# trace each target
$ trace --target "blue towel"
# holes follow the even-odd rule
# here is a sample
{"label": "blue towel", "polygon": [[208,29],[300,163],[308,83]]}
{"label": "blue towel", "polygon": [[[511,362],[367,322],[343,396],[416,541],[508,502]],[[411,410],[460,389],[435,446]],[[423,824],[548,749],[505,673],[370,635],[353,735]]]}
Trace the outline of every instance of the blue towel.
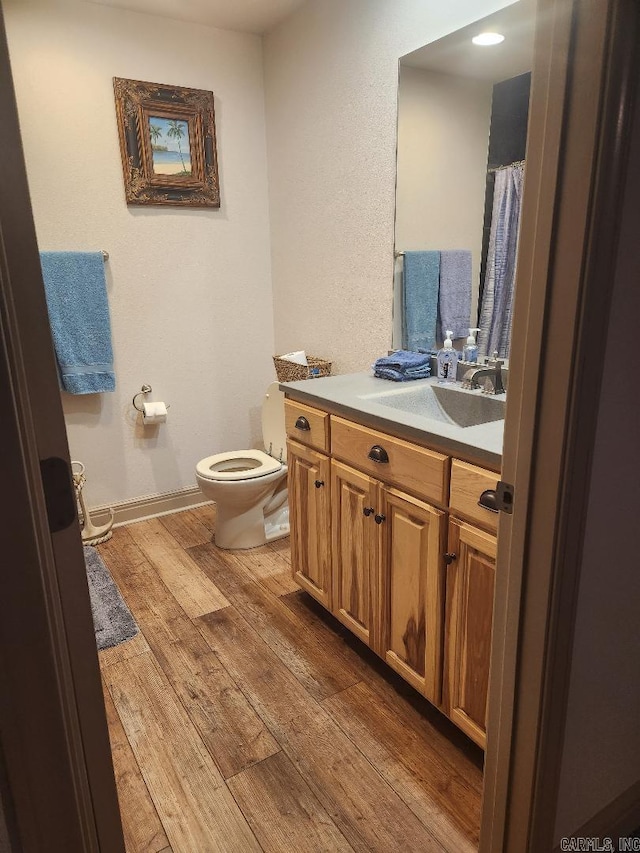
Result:
{"label": "blue towel", "polygon": [[425,366],[421,368],[416,368],[413,372],[409,373],[405,371],[401,371],[387,367],[379,367],[374,370],[374,375],[378,378],[388,379],[394,381],[410,381],[430,377],[430,366]]}
{"label": "blue towel", "polygon": [[390,355],[377,359],[373,366],[374,375],[379,378],[390,379],[394,381],[406,381],[430,377],[430,354],[399,350]]}
{"label": "blue towel", "polygon": [[436,342],[436,324],[437,320],[440,265],[440,251],[406,251],[404,255],[403,278],[403,347],[408,350],[431,349]]}
{"label": "blue towel", "polygon": [[379,358],[373,365],[374,370],[379,367],[395,369],[401,371],[407,371],[416,368],[421,368],[425,365],[429,365],[430,359],[430,354],[403,350],[397,350],[390,355]]}
{"label": "blue towel", "polygon": [[440,267],[439,311],[443,341],[446,336],[446,331],[451,329],[454,338],[467,337],[470,324],[472,281],[472,258],[470,250],[449,250],[441,252]]}
{"label": "blue towel", "polygon": [[72,394],[98,393],[115,390],[111,335],[103,256],[100,252],[87,253],[75,252],[41,252],[40,256],[50,323],[62,388]]}

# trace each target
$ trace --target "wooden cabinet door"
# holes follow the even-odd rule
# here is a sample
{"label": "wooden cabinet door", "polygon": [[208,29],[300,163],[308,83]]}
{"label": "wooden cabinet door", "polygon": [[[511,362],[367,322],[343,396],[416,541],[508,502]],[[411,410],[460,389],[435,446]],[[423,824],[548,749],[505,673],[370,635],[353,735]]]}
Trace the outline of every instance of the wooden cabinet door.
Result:
{"label": "wooden cabinet door", "polygon": [[489,673],[497,540],[495,536],[452,519],[449,524],[448,552],[457,555],[447,568],[446,587],[445,661],[444,705],[446,711],[453,722],[482,747],[486,747],[486,715]]}
{"label": "wooden cabinet door", "polygon": [[390,666],[434,704],[439,704],[441,697],[443,629],[444,617],[444,557],[446,530],[445,513],[393,489],[383,489],[382,557],[380,563],[380,587],[381,647],[378,651]]}
{"label": "wooden cabinet door", "polygon": [[331,609],[330,509],[330,462],[328,456],[288,440],[288,479],[292,565],[294,580],[306,591],[327,608]]}
{"label": "wooden cabinet door", "polygon": [[375,646],[375,638],[371,635],[374,615],[373,602],[377,597],[372,586],[377,577],[378,541],[380,537],[380,526],[374,519],[381,512],[378,504],[379,490],[377,481],[341,463],[331,460],[332,546],[333,602],[333,614],[365,643]]}

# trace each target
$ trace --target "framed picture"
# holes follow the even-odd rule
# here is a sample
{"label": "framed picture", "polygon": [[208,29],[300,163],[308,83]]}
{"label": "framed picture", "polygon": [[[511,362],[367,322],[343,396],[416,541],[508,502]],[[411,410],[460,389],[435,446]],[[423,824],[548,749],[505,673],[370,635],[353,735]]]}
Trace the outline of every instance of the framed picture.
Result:
{"label": "framed picture", "polygon": [[113,79],[126,199],[128,205],[175,205],[193,207],[220,207],[220,197],[217,160],[213,93],[208,91],[118,78]]}

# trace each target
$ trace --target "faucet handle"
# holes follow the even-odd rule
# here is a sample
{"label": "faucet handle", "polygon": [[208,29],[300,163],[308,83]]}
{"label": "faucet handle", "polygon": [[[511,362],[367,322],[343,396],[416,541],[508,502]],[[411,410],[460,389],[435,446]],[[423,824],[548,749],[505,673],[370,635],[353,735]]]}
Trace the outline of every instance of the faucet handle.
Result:
{"label": "faucet handle", "polygon": [[487,358],[487,365],[491,367],[502,367],[504,364],[504,360],[499,358],[499,353],[496,349],[493,353],[492,358]]}

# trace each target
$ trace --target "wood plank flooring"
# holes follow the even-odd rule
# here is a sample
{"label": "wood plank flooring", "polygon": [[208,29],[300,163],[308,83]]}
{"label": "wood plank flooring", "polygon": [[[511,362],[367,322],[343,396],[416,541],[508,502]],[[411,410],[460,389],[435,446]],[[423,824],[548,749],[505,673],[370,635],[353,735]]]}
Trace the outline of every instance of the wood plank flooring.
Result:
{"label": "wood plank flooring", "polygon": [[211,541],[215,523],[215,509],[209,505],[116,529],[112,539],[98,548],[141,629],[133,640],[99,654],[109,729],[126,844],[128,853],[205,853],[209,851],[287,853],[313,851],[423,851],[469,853],[477,849],[482,785],[482,752],[292,582],[288,539],[245,552],[219,551]]}

